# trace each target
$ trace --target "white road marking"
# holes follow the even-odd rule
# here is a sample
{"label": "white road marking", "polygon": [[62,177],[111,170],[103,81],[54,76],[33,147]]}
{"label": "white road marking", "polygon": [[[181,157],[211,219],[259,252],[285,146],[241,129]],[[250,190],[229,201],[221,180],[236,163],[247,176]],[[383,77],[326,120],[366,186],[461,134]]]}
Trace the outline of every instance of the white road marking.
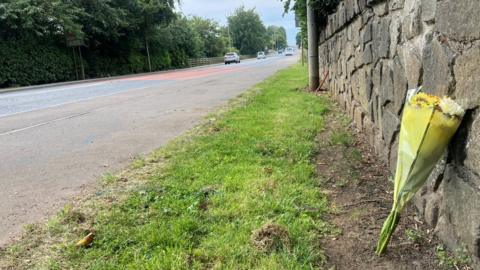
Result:
{"label": "white road marking", "polygon": [[89,112],[83,112],[85,113],[81,113],[67,116],[44,122],[29,126],[17,129],[12,130],[2,133],[0,133],[0,136],[10,135],[16,133],[30,129],[46,125],[64,120],[70,119],[88,114]]}

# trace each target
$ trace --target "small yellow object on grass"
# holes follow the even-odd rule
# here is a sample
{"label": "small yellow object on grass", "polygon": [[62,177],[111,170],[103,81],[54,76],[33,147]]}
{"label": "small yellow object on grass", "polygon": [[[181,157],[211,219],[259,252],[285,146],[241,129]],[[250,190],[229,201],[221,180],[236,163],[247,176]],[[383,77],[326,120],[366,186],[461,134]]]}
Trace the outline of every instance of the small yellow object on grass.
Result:
{"label": "small yellow object on grass", "polygon": [[454,101],[447,97],[442,98],[424,93],[420,93],[421,88],[410,90],[407,95],[407,99],[403,114],[400,132],[397,162],[394,191],[394,200],[392,209],[383,226],[376,250],[377,255],[384,253],[400,218],[400,213],[406,204],[423,185],[441,157],[460,124],[464,114],[464,110]]}
{"label": "small yellow object on grass", "polygon": [[78,247],[86,247],[90,245],[93,241],[94,237],[94,234],[95,233],[91,232],[89,234],[77,242],[75,246]]}

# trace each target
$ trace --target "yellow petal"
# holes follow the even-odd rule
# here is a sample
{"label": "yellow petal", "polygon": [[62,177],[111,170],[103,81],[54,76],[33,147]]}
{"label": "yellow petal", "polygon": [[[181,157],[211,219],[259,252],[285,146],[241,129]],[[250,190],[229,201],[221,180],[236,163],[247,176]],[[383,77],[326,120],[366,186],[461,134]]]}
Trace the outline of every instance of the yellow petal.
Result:
{"label": "yellow petal", "polygon": [[89,234],[82,239],[77,242],[76,245],[78,247],[84,247],[89,245],[93,242],[94,236],[94,235],[91,231]]}

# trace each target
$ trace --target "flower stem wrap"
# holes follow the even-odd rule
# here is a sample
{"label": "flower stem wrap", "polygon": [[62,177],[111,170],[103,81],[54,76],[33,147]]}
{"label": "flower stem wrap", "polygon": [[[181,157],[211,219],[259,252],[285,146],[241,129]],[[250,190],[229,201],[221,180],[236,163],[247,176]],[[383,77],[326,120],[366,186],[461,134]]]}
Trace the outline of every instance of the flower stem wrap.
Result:
{"label": "flower stem wrap", "polygon": [[420,88],[408,91],[406,104],[404,109],[400,132],[395,181],[393,206],[391,211],[383,226],[376,250],[377,255],[381,255],[386,249],[392,235],[399,221],[401,212],[405,205],[424,184],[438,161],[441,157],[460,124],[464,113],[460,106],[452,100],[446,97],[441,99],[437,97],[423,93],[419,93]]}

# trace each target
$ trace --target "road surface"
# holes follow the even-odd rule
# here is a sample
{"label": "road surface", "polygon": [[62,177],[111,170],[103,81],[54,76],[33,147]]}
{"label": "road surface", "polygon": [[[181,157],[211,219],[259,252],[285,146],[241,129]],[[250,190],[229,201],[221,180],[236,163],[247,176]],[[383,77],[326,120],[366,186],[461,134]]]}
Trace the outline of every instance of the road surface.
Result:
{"label": "road surface", "polygon": [[75,196],[95,186],[101,174],[118,170],[130,163],[133,158],[147,153],[194,126],[209,112],[279,70],[296,62],[298,57],[281,57],[244,61],[240,64],[220,65],[101,81],[0,94],[0,206],[0,246],[9,242],[21,232],[23,224],[43,221]]}

